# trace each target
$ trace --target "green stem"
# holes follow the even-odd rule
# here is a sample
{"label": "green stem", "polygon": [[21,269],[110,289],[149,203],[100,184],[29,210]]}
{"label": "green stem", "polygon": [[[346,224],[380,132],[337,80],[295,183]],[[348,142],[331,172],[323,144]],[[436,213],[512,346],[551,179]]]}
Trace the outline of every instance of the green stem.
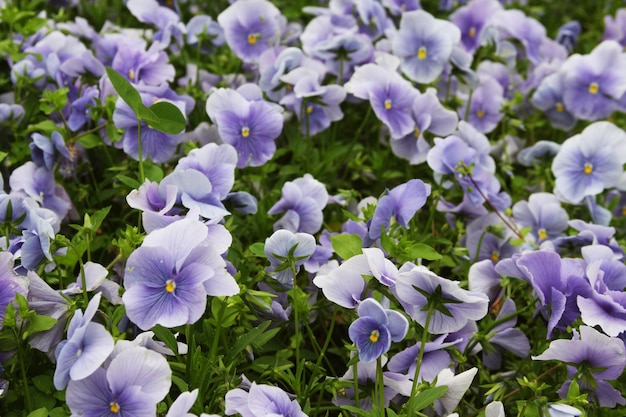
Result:
{"label": "green stem", "polygon": [[384,380],[382,368],[382,360],[380,355],[376,361],[376,388],[378,391],[378,396],[377,396],[379,416],[384,417],[384,402],[385,404],[384,395]]}
{"label": "green stem", "polygon": [[21,331],[21,325],[19,333],[14,327],[13,331],[16,342],[17,348],[18,361],[20,365],[20,371],[24,388],[24,392],[26,411],[29,412],[32,410],[32,403],[28,386],[28,380],[26,372],[26,361],[25,354],[24,350],[22,346],[22,341],[20,337]]}
{"label": "green stem", "polygon": [[300,393],[301,387],[301,379],[302,373],[300,357],[300,341],[299,318],[299,311],[297,297],[297,281],[296,279],[297,273],[294,262],[291,267],[293,276],[292,303],[294,314],[294,326],[295,348],[296,363],[297,387],[296,393]]}
{"label": "green stem", "polygon": [[[362,121],[353,138],[347,151],[338,166],[339,169],[343,169],[349,159],[352,152],[354,148],[358,142],[359,138],[369,119],[372,112],[371,106],[369,106],[365,116]],[[348,170],[344,170],[344,172],[348,172]]]}
{"label": "green stem", "polygon": [[468,99],[467,104],[465,111],[464,118],[465,121],[468,121],[469,117],[470,109],[472,100],[473,90],[474,89],[470,90],[470,91]]}
{"label": "green stem", "polygon": [[140,183],[143,184],[145,180],[145,176],[143,164],[142,142],[141,135],[141,122],[139,118],[137,120],[137,135],[138,147],[139,173]]}
{"label": "green stem", "polygon": [[415,415],[415,411],[413,408],[413,401],[416,396],[417,383],[420,372],[424,354],[425,347],[428,337],[428,330],[435,307],[429,302],[428,309],[425,325],[424,325],[420,343],[420,347],[417,360],[413,381],[412,385],[411,394],[409,401],[409,417]]}
{"label": "green stem", "polygon": [[214,337],[209,357],[214,358],[216,356],[218,345],[219,340],[221,336],[221,320],[225,312],[226,308],[226,303],[224,300],[220,300],[221,302],[221,306],[218,317],[214,317],[217,324],[215,331]]}

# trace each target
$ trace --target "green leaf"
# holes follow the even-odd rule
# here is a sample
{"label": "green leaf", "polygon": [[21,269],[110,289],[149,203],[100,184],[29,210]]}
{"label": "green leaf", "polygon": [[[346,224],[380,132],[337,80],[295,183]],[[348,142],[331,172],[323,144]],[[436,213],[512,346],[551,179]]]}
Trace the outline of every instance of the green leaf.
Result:
{"label": "green leaf", "polygon": [[181,378],[173,374],[171,378],[173,383],[177,386],[180,391],[183,392],[189,391],[189,385]]}
{"label": "green leaf", "polygon": [[120,174],[119,174],[115,176],[117,180],[126,185],[132,189],[137,189],[141,186],[140,182],[130,177]]}
{"label": "green leaf", "polygon": [[103,145],[103,142],[100,136],[93,134],[89,134],[79,138],[78,141],[85,149],[90,149]]}
{"label": "green leaf", "polygon": [[29,413],[27,417],[48,417],[48,410],[44,407],[42,407]]}
{"label": "green leaf", "polygon": [[264,250],[264,243],[260,242],[256,242],[249,246],[249,249],[251,253],[257,257],[266,258],[266,256]]}
{"label": "green leaf", "polygon": [[435,401],[443,396],[448,390],[448,386],[439,386],[437,387],[433,387],[425,390],[416,395],[413,400],[409,402],[409,405],[412,406],[415,411],[420,411],[431,405]]}
{"label": "green leaf", "polygon": [[359,416],[361,416],[365,417],[370,415],[371,414],[367,411],[363,410],[360,408],[354,406],[342,405],[341,408],[346,410]]}
{"label": "green leaf", "polygon": [[410,256],[414,259],[420,258],[428,260],[438,260],[442,258],[442,255],[438,253],[435,249],[425,244],[421,243],[416,243],[411,246],[410,251]]}
{"label": "green leaf", "polygon": [[150,106],[149,109],[157,116],[158,124],[151,123],[152,127],[165,133],[172,134],[177,134],[182,132],[185,128],[186,124],[186,120],[180,109],[173,104],[165,101],[158,101]]}
{"label": "green leaf", "polygon": [[58,126],[51,120],[45,120],[38,123],[34,124],[28,126],[26,132],[29,133],[37,131],[41,131],[45,135],[49,136],[52,132],[58,130]]}
{"label": "green leaf", "polygon": [[159,182],[164,178],[164,173],[162,169],[157,165],[144,161],[144,167],[145,177],[151,181],[155,182]]}
{"label": "green leaf", "polygon": [[35,387],[40,391],[44,393],[49,394],[56,390],[55,389],[52,378],[48,375],[37,375],[31,379]]}
{"label": "green leaf", "polygon": [[156,337],[160,340],[165,343],[166,346],[170,349],[178,356],[178,344],[174,336],[171,331],[165,328],[160,325],[156,325],[151,329],[154,333]]}
{"label": "green leaf", "polygon": [[339,235],[331,236],[331,243],[334,251],[342,258],[346,260],[354,256],[362,253],[362,241],[360,237],[356,234],[341,234]]}
{"label": "green leaf", "polygon": [[49,330],[56,324],[57,320],[51,317],[43,315],[36,315],[29,320],[29,323],[27,328],[23,335],[24,340],[33,333]]}
{"label": "green leaf", "polygon": [[141,111],[148,108],[143,103],[139,92],[121,75],[111,67],[106,67],[107,74],[114,88],[121,98],[128,104],[139,118]]}

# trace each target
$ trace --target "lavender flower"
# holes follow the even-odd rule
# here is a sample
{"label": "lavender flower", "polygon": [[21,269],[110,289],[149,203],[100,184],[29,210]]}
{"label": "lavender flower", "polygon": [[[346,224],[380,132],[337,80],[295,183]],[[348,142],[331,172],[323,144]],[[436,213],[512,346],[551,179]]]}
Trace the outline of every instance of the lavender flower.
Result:
{"label": "lavender flower", "polygon": [[262,93],[257,86],[259,99],[247,99],[241,92],[230,89],[219,89],[212,93],[207,100],[206,111],[212,121],[217,125],[220,136],[224,142],[231,145],[237,150],[239,157],[237,166],[240,168],[248,166],[259,166],[271,159],[276,149],[274,141],[280,134],[283,126],[282,107],[262,100]]}
{"label": "lavender flower", "polygon": [[67,340],[63,341],[57,346],[55,355],[57,362],[54,378],[54,385],[59,390],[64,389],[70,380],[82,380],[92,374],[102,365],[114,348],[113,338],[107,329],[99,323],[91,322],[99,306],[101,296],[99,292],[92,299],[86,309],[84,315],[81,310],[77,310],[69,323],[67,335]]}
{"label": "lavender flower", "polygon": [[277,387],[266,385],[258,385],[253,381],[248,391],[238,388],[234,389],[228,392],[225,397],[225,415],[239,414],[245,417],[270,417],[278,415],[286,417],[307,417],[296,400],[291,400],[286,392]]}
{"label": "lavender flower", "polygon": [[479,320],[486,315],[489,300],[486,295],[465,290],[460,287],[458,282],[448,280],[438,276],[422,266],[416,267],[410,270],[399,273],[396,278],[396,296],[410,317],[422,326],[428,326],[427,331],[434,334],[440,334],[458,331],[470,320]]}
{"label": "lavender flower", "polygon": [[264,250],[267,257],[270,261],[271,265],[268,271],[284,286],[289,288],[292,287],[295,279],[294,273],[298,272],[300,268],[313,253],[315,249],[315,238],[309,234],[303,233],[293,233],[287,230],[278,230],[266,239]]}
{"label": "lavender flower", "polygon": [[539,85],[531,98],[532,104],[539,109],[544,111],[549,119],[553,126],[563,130],[569,130],[574,127],[577,118],[565,107],[563,95],[565,90],[564,81],[564,72],[560,71],[544,78]]}
{"label": "lavender flower", "polygon": [[[549,348],[540,355],[531,357],[535,360],[557,360],[567,363],[569,379],[577,375],[580,379],[580,384],[583,389],[587,386],[601,407],[613,407],[617,404],[624,405],[626,401],[619,391],[612,387],[606,380],[617,379],[622,373],[626,364],[626,351],[623,343],[620,339],[609,337],[588,326],[581,326],[578,332],[574,332],[572,340],[556,340],[551,342]],[[571,381],[567,381],[559,391],[560,398],[565,398]],[[575,368],[573,364],[579,365]]]}
{"label": "lavender flower", "polygon": [[327,299],[343,307],[351,309],[356,308],[364,297],[364,293],[366,282],[362,275],[370,275],[371,272],[366,255],[356,255],[347,260],[339,266],[327,272],[322,269],[313,280],[314,285],[321,289]]}
{"label": "lavender flower", "polygon": [[617,101],[626,93],[626,56],[621,45],[614,41],[603,41],[588,55],[582,56],[578,54],[572,55],[563,65],[561,70],[564,74],[564,90],[563,97],[566,108],[571,111],[574,116],[580,119],[594,121],[608,116],[617,109]]}
{"label": "lavender flower", "polygon": [[458,8],[455,12],[450,15],[450,21],[459,27],[461,34],[461,42],[466,51],[473,53],[480,46],[483,30],[488,23],[490,18],[498,11],[502,9],[501,4],[496,0],[475,0],[462,7]]}
{"label": "lavender flower", "polygon": [[495,78],[483,73],[480,78],[480,83],[473,93],[459,109],[459,113],[460,117],[464,117],[466,111],[469,117],[467,122],[481,133],[488,133],[494,130],[504,115],[499,111],[504,102],[504,91],[502,87]]}
{"label": "lavender flower", "polygon": [[626,133],[609,122],[597,122],[590,125],[579,134],[570,138],[563,143],[552,164],[552,170],[556,178],[556,185],[555,194],[567,202],[578,203],[586,196],[599,194],[605,189],[614,187],[620,184],[624,172],[622,167],[626,161]]}
{"label": "lavender flower", "polygon": [[453,47],[461,40],[461,33],[459,28],[452,23],[444,20],[437,19],[425,11],[418,10],[402,13],[399,30],[391,42],[394,54],[402,59],[401,69],[411,79],[419,83],[429,83],[433,81],[442,73],[444,66],[452,56]]}
{"label": "lavender flower", "polygon": [[208,228],[197,220],[186,219],[178,221],[151,233],[146,237],[141,247],[135,250],[128,259],[124,279],[125,292],[123,298],[129,319],[146,331],[157,324],[170,327],[193,323],[201,317],[206,307],[207,295],[232,295],[238,293],[239,289],[233,278],[221,271],[226,266],[214,246],[204,246],[208,233]]}
{"label": "lavender flower", "polygon": [[115,415],[126,416],[147,417],[156,415],[156,405],[168,394],[171,384],[171,371],[165,358],[160,354],[141,347],[131,347],[117,354],[110,362],[107,368],[99,368],[88,377],[79,381],[70,380],[66,393],[67,404],[73,414],[78,415],[101,417]]}
{"label": "lavender flower", "polygon": [[270,208],[268,214],[273,215],[285,211],[285,215],[273,225],[275,230],[282,228],[294,232],[302,232],[312,234],[317,233],[322,226],[323,218],[323,210],[328,200],[328,195],[325,185],[315,179],[309,174],[305,174],[304,176],[293,181],[287,182],[283,185],[281,199]]}
{"label": "lavender flower", "polygon": [[427,197],[430,195],[430,185],[426,184],[422,180],[415,179],[407,182],[396,187],[391,190],[378,201],[376,208],[369,227],[369,234],[370,238],[375,239],[379,238],[383,229],[388,232],[390,221],[394,218],[400,226],[409,229],[408,223],[419,209],[425,205]]}
{"label": "lavender flower", "polygon": [[281,33],[285,25],[285,19],[274,5],[266,0],[247,0],[233,3],[218,16],[217,20],[223,29],[226,42],[235,54],[244,61],[255,61],[267,49],[278,42]]}
{"label": "lavender flower", "polygon": [[362,301],[357,310],[359,318],[350,325],[349,330],[349,336],[352,342],[356,344],[359,354],[360,362],[367,363],[374,361],[389,350],[392,341],[397,342],[401,341],[405,336],[408,330],[408,321],[401,313],[391,310],[383,308],[377,300],[369,298]]}
{"label": "lavender flower", "polygon": [[520,201],[513,206],[513,216],[521,227],[532,227],[531,232],[537,241],[541,242],[547,239],[552,239],[562,236],[566,228],[567,230],[568,214],[562,207],[558,199],[553,195],[549,193],[535,193],[530,196],[528,201]]}

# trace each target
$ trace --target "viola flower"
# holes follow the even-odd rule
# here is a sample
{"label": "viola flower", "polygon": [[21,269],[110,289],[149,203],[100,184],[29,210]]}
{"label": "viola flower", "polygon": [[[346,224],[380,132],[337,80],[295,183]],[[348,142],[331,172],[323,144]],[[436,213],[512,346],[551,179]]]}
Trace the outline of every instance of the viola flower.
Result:
{"label": "viola flower", "polygon": [[461,40],[461,33],[458,27],[452,23],[444,20],[437,19],[423,10],[402,13],[399,29],[392,41],[393,54],[402,59],[401,69],[409,78],[419,83],[426,84],[435,80],[442,72],[446,64],[452,56],[453,47]]}
{"label": "viola flower", "polygon": [[372,275],[366,255],[356,255],[347,260],[339,266],[327,272],[324,270],[320,270],[313,280],[314,285],[321,289],[327,299],[343,307],[351,309],[355,308],[360,304],[363,297],[366,284],[363,275]]}
{"label": "viola flower", "polygon": [[276,149],[275,140],[281,133],[283,125],[282,107],[262,100],[248,100],[241,92],[230,89],[219,88],[210,95],[206,103],[206,111],[210,118],[217,126],[221,139],[226,143],[231,145],[237,150],[239,157],[237,167],[242,168],[248,166],[259,166],[271,159]]}
{"label": "viola flower", "polygon": [[[456,345],[458,341],[448,342],[444,342],[445,335],[437,337],[433,342],[427,342],[424,346],[424,351],[418,379],[419,382],[424,381],[433,382],[437,376],[443,369],[450,368],[453,361],[451,355],[445,348]],[[421,342],[419,342],[395,354],[390,360],[387,366],[390,371],[406,374],[412,380],[415,374],[419,352],[421,349]]]}
{"label": "viola flower", "polygon": [[396,71],[374,64],[367,64],[358,68],[345,86],[346,91],[361,99],[369,101],[375,114],[390,130],[392,139],[399,139],[414,132],[415,128],[415,123],[411,115],[411,110],[413,103],[419,92],[407,81],[400,76]]}
{"label": "viola flower", "polygon": [[205,246],[208,230],[204,224],[195,219],[184,219],[152,232],[144,240],[141,246],[132,253],[128,259],[124,276],[124,286],[126,290],[122,297],[130,320],[144,330],[150,329],[157,324],[167,327],[173,327],[185,324],[192,324],[200,318],[206,309],[207,295],[234,295],[240,290],[233,278],[224,274],[222,270],[226,264],[216,262],[216,258],[222,259],[213,245]]}
{"label": "viola flower", "polygon": [[586,196],[594,196],[609,188],[618,186],[624,173],[623,166],[626,161],[626,133],[609,122],[597,122],[588,126],[579,134],[568,139],[563,143],[552,164],[552,170],[556,179],[555,194],[567,202],[578,203]]}
{"label": "viola flower", "polygon": [[205,51],[210,49],[205,44],[207,39],[211,45],[218,47],[224,44],[225,40],[223,30],[219,23],[213,20],[211,16],[201,14],[197,14],[190,19],[186,26],[186,40],[188,45],[196,46],[202,41],[201,45]]}
{"label": "viola flower", "polygon": [[158,29],[152,36],[153,41],[162,43],[164,47],[168,47],[173,36],[179,47],[183,45],[183,36],[186,32],[185,26],[180,20],[179,14],[167,7],[162,6],[155,0],[128,0],[126,5],[132,15],[136,17],[140,22],[150,24],[154,26]]}
{"label": "viola flower", "polygon": [[382,0],[382,4],[387,8],[392,15],[396,16],[400,15],[405,12],[421,9],[421,5],[419,0]]}
{"label": "viola flower", "polygon": [[487,25],[492,15],[496,12],[502,9],[502,5],[496,0],[474,0],[454,11],[450,16],[450,21],[456,25],[461,30],[461,43],[467,52],[473,53],[480,46],[483,30]]}
{"label": "viola flower", "polygon": [[411,108],[412,115],[415,122],[414,130],[403,138],[391,140],[390,143],[393,153],[397,156],[408,160],[412,165],[421,163],[425,161],[430,146],[423,136],[427,131],[439,137],[444,137],[451,134],[457,126],[458,121],[458,117],[456,113],[443,107],[437,97],[436,89],[430,88],[423,94],[418,92],[412,103]]}
{"label": "viola flower", "polygon": [[435,386],[446,386],[448,389],[446,393],[440,398],[435,401],[434,408],[437,414],[441,416],[450,414],[456,409],[466,392],[469,388],[474,378],[478,371],[478,368],[474,367],[456,375],[451,370],[446,368],[439,373]]}
{"label": "viola flower", "polygon": [[392,189],[385,195],[378,202],[369,226],[369,234],[370,238],[375,239],[379,238],[383,229],[388,232],[390,222],[395,219],[399,225],[405,228],[410,228],[408,224],[415,214],[426,202],[427,197],[430,196],[431,186],[418,179],[413,179]]}
{"label": "viola flower", "polygon": [[[527,358],[530,352],[530,344],[527,336],[519,329],[514,327],[517,321],[516,316],[497,325],[490,331],[488,339],[484,342],[488,347],[484,347],[482,351],[483,362],[488,369],[500,369],[502,362],[502,351],[508,351],[521,358]],[[512,299],[508,298],[504,301],[502,308],[495,319],[496,321],[513,316],[516,311],[516,305]]]}
{"label": "viola flower", "polygon": [[33,133],[32,138],[33,141],[29,145],[31,149],[31,158],[39,167],[44,166],[46,167],[48,171],[52,171],[56,162],[71,161],[72,157],[61,134],[57,131],[53,131],[49,138],[38,133]]}
{"label": "viola flower", "polygon": [[400,272],[396,278],[396,289],[395,294],[407,313],[414,320],[422,326],[426,326],[427,316],[430,316],[427,331],[434,334],[440,334],[458,331],[466,325],[469,320],[479,320],[486,315],[489,301],[488,297],[484,294],[465,290],[460,287],[458,282],[448,280],[438,276],[422,266],[417,266],[412,269]]}
{"label": "viola flower", "polygon": [[294,278],[294,272],[297,273],[300,268],[313,253],[315,249],[315,239],[312,235],[305,233],[293,233],[287,230],[278,230],[265,240],[264,251],[271,264],[268,270],[282,285],[288,288],[293,287]]}
{"label": "viola flower", "polygon": [[[617,379],[622,373],[626,364],[626,350],[621,339],[607,336],[589,326],[580,326],[579,332],[574,331],[573,339],[569,340],[559,339],[551,342],[549,348],[540,355],[531,357],[535,360],[556,360],[567,363],[569,379],[578,376],[581,390],[588,389],[601,407],[614,407],[618,404],[625,405],[626,400],[619,391],[612,387],[607,381]],[[566,398],[571,379],[563,385],[559,391],[560,398]]]}
{"label": "viola flower", "polygon": [[108,330],[102,325],[91,321],[97,311],[101,297],[99,292],[90,301],[84,313],[80,309],[75,312],[68,326],[67,340],[63,341],[57,346],[55,354],[57,362],[54,377],[54,384],[57,390],[63,390],[71,379],[76,381],[84,379],[95,372],[104,362],[114,349],[114,340]]}
{"label": "viola flower", "polygon": [[246,417],[271,417],[280,415],[286,417],[307,417],[296,400],[292,400],[287,393],[277,387],[268,385],[258,385],[254,382],[252,382],[248,391],[238,388],[229,391],[225,397],[225,414],[230,415],[239,414]]}
{"label": "viola flower", "polygon": [[626,46],[626,9],[622,8],[617,10],[614,18],[611,16],[604,16],[605,29],[603,37],[603,40],[614,40],[618,42],[623,46]]}
{"label": "viola flower", "polygon": [[557,42],[565,46],[569,52],[572,52],[576,44],[582,29],[580,23],[577,21],[571,21],[559,27],[558,33],[556,39]]}
{"label": "viola flower", "polygon": [[158,42],[153,43],[146,51],[145,44],[123,36],[117,39],[117,48],[111,62],[111,67],[133,84],[138,84],[141,82],[148,85],[158,86],[173,81],[175,74],[175,69],[173,65],[168,62],[168,56],[163,49],[163,45]]}
{"label": "viola flower", "polygon": [[578,54],[570,56],[560,70],[564,72],[564,89],[563,98],[566,108],[571,111],[574,116],[580,119],[593,121],[607,117],[617,109],[617,102],[626,92],[626,56],[621,45],[614,41],[604,41],[594,48],[590,54],[582,56]]}
{"label": "viola flower", "polygon": [[372,362],[389,350],[392,341],[397,342],[401,341],[405,336],[408,330],[408,321],[401,313],[391,310],[383,308],[377,300],[369,298],[362,301],[357,310],[359,318],[352,323],[349,328],[349,336],[352,342],[356,344],[359,354],[359,358],[361,362],[366,363]]}
{"label": "viola flower", "polygon": [[18,293],[26,297],[28,289],[28,283],[26,279],[16,274],[13,269],[14,267],[14,258],[12,254],[8,252],[0,252],[0,329],[2,328],[8,304],[14,301],[17,293]]}
{"label": "viola flower", "polygon": [[549,193],[535,193],[530,196],[528,201],[519,201],[513,207],[513,216],[519,225],[523,227],[532,227],[531,231],[537,242],[541,242],[547,239],[553,239],[562,236],[567,228],[569,218],[567,212],[561,206],[560,202],[557,197]]}
{"label": "viola flower", "polygon": [[563,95],[565,90],[564,81],[564,72],[560,71],[544,78],[536,89],[531,98],[531,103],[540,110],[543,110],[553,126],[563,130],[569,130],[574,127],[577,119],[565,106]]}
{"label": "viola flower", "polygon": [[505,39],[512,38],[520,42],[524,49],[525,55],[532,64],[537,65],[542,61],[542,48],[545,44],[547,40],[546,29],[541,23],[534,19],[525,15],[523,11],[514,9],[501,9],[492,15],[490,23],[493,27],[500,31],[501,37]]}
{"label": "viola flower", "polygon": [[500,83],[494,78],[489,75],[481,74],[479,86],[472,93],[458,110],[460,117],[464,117],[467,110],[468,112],[468,123],[481,133],[488,133],[494,130],[504,115],[500,110],[504,102],[504,90]]}
{"label": "viola flower", "polygon": [[71,380],[68,385],[66,393],[66,402],[73,415],[95,416],[102,417],[112,415],[146,417],[156,415],[157,404],[164,399],[170,390],[172,372],[165,358],[160,354],[142,347],[131,347],[122,351],[113,358],[105,369],[101,367],[85,379],[78,381]]}
{"label": "viola flower", "polygon": [[255,61],[267,49],[278,42],[287,21],[275,6],[267,0],[247,0],[233,3],[217,17],[217,21],[223,29],[226,42],[235,54],[244,61]]}
{"label": "viola flower", "polygon": [[328,195],[325,185],[315,179],[309,174],[305,174],[304,176],[293,181],[286,182],[283,186],[281,199],[270,208],[268,214],[273,215],[281,212],[285,212],[284,216],[273,225],[275,230],[283,228],[293,232],[302,232],[312,234],[317,233],[321,228],[323,221],[323,210],[328,201]]}

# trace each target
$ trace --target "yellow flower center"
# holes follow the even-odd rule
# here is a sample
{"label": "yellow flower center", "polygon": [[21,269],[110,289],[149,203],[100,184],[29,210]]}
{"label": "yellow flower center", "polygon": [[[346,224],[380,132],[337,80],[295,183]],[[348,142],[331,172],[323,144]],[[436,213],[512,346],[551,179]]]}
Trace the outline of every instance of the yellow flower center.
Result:
{"label": "yellow flower center", "polygon": [[562,103],[558,102],[557,102],[555,106],[558,113],[559,112],[563,112],[564,110],[564,105]]}
{"label": "yellow flower center", "polygon": [[175,282],[172,280],[168,280],[167,279],[165,288],[168,293],[172,293],[175,290],[176,286]]}
{"label": "yellow flower center", "polygon": [[418,53],[417,55],[418,59],[422,60],[426,58],[427,56],[427,51],[426,47],[423,46],[419,48]]}
{"label": "yellow flower center", "polygon": [[250,45],[255,45],[257,42],[260,35],[255,33],[253,34],[249,34],[247,38],[247,40]]}
{"label": "yellow flower center", "polygon": [[390,110],[392,107],[392,101],[390,99],[386,99],[384,103],[384,106],[386,110]]}
{"label": "yellow flower center", "polygon": [[484,117],[485,113],[482,109],[479,109],[476,113],[477,117],[480,119],[482,119]]}
{"label": "yellow flower center", "polygon": [[547,237],[548,236],[546,230],[543,228],[542,228],[538,230],[538,236],[540,240],[545,240]]}
{"label": "yellow flower center", "polygon": [[307,114],[311,114],[314,110],[313,106],[309,105],[310,106],[307,106],[306,110]]}
{"label": "yellow flower center", "polygon": [[589,90],[588,88],[589,93],[593,94],[597,94],[599,90],[599,86],[596,82],[592,82],[589,86]]}
{"label": "yellow flower center", "polygon": [[493,262],[497,262],[499,259],[499,253],[495,251],[493,253],[492,251],[490,258]]}
{"label": "yellow flower center", "polygon": [[250,134],[250,129],[247,127],[243,127],[241,131],[241,135],[244,137],[248,137]]}
{"label": "yellow flower center", "polygon": [[625,206],[622,210],[622,215],[625,216],[626,216],[626,208]]}
{"label": "yellow flower center", "polygon": [[380,334],[378,330],[373,330],[370,334],[369,338],[372,343],[376,343],[379,339]]}
{"label": "yellow flower center", "polygon": [[468,35],[472,38],[476,36],[476,28],[474,27],[470,27],[468,34]]}
{"label": "yellow flower center", "polygon": [[115,402],[111,402],[110,405],[110,411],[113,413],[119,413],[121,408],[120,408],[119,404]]}
{"label": "yellow flower center", "polygon": [[414,135],[417,137],[418,137],[422,134],[421,133],[420,129],[416,127],[414,131]]}
{"label": "yellow flower center", "polygon": [[587,162],[587,163],[584,164],[584,168],[583,170],[586,175],[590,175],[593,171],[593,167],[592,164]]}
{"label": "yellow flower center", "polygon": [[135,77],[135,73],[134,70],[130,69],[132,70],[129,70],[128,76],[132,81]]}

